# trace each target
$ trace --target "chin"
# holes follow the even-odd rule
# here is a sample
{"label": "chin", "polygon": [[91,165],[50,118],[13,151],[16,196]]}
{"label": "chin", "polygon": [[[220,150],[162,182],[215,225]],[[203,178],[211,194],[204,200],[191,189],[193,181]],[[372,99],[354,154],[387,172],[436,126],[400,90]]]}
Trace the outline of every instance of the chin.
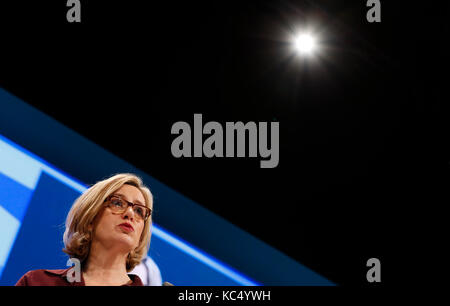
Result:
{"label": "chin", "polygon": [[132,250],[136,244],[136,243],[131,237],[127,236],[121,236],[123,237],[118,237],[116,240],[117,243],[122,245],[127,249]]}

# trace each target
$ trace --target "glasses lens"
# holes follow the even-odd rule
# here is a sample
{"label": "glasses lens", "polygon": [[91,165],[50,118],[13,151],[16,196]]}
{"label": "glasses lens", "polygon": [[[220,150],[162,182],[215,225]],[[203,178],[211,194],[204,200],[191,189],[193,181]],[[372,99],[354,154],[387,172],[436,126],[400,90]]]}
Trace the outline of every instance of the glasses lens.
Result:
{"label": "glasses lens", "polygon": [[119,198],[113,197],[112,197],[110,201],[110,206],[113,211],[118,212],[122,212],[126,207],[125,202]]}
{"label": "glasses lens", "polygon": [[144,208],[139,206],[135,206],[134,208],[134,212],[139,218],[144,219],[145,219],[145,210]]}

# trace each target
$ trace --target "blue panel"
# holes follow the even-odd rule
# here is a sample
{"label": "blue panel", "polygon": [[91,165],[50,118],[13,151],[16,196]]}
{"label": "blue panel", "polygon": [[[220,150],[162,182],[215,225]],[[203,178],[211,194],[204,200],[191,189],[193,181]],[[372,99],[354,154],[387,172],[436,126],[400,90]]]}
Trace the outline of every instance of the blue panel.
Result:
{"label": "blue panel", "polygon": [[23,274],[30,270],[39,269],[52,269],[65,268],[68,257],[62,252],[63,244],[62,240],[63,236],[65,219],[72,204],[80,193],[71,188],[43,172],[39,180],[22,223],[20,230],[0,280],[0,285],[14,285]]}
{"label": "blue panel", "polygon": [[180,285],[190,286],[194,285],[207,286],[236,286],[241,285],[216,270],[211,268],[193,257],[172,246],[165,241],[153,235],[150,250],[150,255],[157,263],[160,269],[163,281],[168,281],[176,285],[182,286]]}
{"label": "blue panel", "polygon": [[[10,252],[15,239],[20,227],[20,223],[17,219],[1,206],[0,207],[0,223],[2,227],[0,234],[0,266],[4,266],[7,261]],[[1,270],[0,275],[1,277]]]}
{"label": "blue panel", "polygon": [[[153,231],[153,237],[156,237],[172,247],[176,249],[174,251],[177,255],[180,251],[188,257],[188,261],[192,258],[194,258],[210,269],[214,271],[214,273],[219,273],[222,277],[224,276],[229,279],[234,283],[246,286],[253,286],[262,285],[257,282],[244,275],[232,267],[222,262],[194,246],[181,238],[154,224],[152,231]],[[152,248],[154,247],[152,243]]]}
{"label": "blue panel", "polygon": [[32,192],[33,191],[6,176],[0,173],[0,204],[12,215],[18,220],[20,221],[22,220],[28,205]]}

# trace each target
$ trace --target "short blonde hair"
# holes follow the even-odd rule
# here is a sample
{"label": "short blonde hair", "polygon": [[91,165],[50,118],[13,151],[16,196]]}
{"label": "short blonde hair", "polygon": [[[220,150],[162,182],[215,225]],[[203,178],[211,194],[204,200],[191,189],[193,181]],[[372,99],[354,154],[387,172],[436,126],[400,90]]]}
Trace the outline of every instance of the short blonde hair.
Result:
{"label": "short blonde hair", "polygon": [[[130,173],[122,173],[98,182],[92,186],[76,199],[69,212],[66,221],[66,228],[63,236],[64,246],[63,251],[71,257],[75,257],[82,262],[88,257],[92,238],[92,232],[89,228],[89,226],[100,211],[106,198],[118,190],[125,184],[134,186],[140,190],[145,200],[145,205],[152,209],[153,207],[153,197],[149,189],[143,183],[140,177]],[[126,270],[129,272],[137,265],[141,262],[142,258],[147,255],[150,244],[151,233],[150,228],[152,221],[152,215],[145,222],[138,247],[129,253],[126,263]]]}

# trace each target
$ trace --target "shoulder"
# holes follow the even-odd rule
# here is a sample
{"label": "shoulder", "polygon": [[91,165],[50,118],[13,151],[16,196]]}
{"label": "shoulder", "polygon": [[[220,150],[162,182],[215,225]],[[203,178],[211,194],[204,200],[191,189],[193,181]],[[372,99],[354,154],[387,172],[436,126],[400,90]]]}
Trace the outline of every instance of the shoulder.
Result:
{"label": "shoulder", "polygon": [[22,276],[16,284],[16,286],[50,286],[65,285],[65,277],[67,273],[68,269],[58,269],[54,270],[44,269],[39,269],[37,270],[33,270],[29,271]]}

